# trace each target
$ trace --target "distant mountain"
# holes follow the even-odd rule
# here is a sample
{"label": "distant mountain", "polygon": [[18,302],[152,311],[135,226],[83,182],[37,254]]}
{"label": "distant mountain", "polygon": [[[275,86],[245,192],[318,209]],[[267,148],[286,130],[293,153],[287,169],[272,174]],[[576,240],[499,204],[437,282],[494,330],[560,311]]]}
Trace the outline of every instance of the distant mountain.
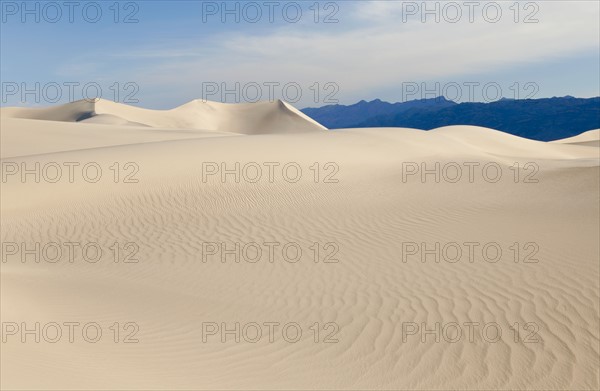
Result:
{"label": "distant mountain", "polygon": [[489,103],[464,103],[458,104],[443,98],[438,98],[400,103],[389,103],[378,100],[367,102],[362,101],[352,106],[335,105],[302,110],[303,112],[329,128],[384,127],[407,127],[427,130],[450,125],[474,125],[488,127],[519,136],[544,141],[549,141],[573,136],[588,130],[600,128],[600,97],[585,99],[568,97],[520,100],[504,99]]}
{"label": "distant mountain", "polygon": [[368,102],[363,100],[355,104],[347,106],[341,105],[331,105],[318,108],[306,108],[301,111],[318,122],[330,129],[350,127],[357,127],[357,124],[364,122],[367,118],[371,118],[383,116],[392,116],[414,108],[426,110],[430,108],[441,108],[456,105],[456,103],[445,99],[443,96],[437,98],[417,100],[401,103],[391,103],[382,101],[378,99]]}

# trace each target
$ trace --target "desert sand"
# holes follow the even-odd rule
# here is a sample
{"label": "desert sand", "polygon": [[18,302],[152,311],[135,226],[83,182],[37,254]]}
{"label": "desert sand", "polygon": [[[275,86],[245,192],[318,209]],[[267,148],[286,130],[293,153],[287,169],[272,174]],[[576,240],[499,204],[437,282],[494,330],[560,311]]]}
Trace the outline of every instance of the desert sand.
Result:
{"label": "desert sand", "polygon": [[[393,128],[328,130],[282,101],[235,106],[196,100],[172,110],[154,111],[103,101],[74,103],[46,109],[1,109],[1,233],[3,256],[0,272],[2,329],[1,384],[2,389],[355,389],[590,390],[599,388],[600,154],[598,130],[559,142],[534,142],[487,128],[456,126],[427,131]],[[72,260],[64,256],[67,243],[94,244],[86,258],[77,250]],[[65,323],[77,322],[70,343]],[[242,250],[237,255],[220,251],[235,249],[237,242]],[[103,249],[102,257],[96,261],[93,248]],[[56,245],[63,256],[54,262]]]}

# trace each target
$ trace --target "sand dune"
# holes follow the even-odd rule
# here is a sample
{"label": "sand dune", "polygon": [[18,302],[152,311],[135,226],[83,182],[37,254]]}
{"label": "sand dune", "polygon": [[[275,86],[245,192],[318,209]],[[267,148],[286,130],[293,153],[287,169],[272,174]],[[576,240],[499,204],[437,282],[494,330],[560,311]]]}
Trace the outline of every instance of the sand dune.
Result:
{"label": "sand dune", "polygon": [[[50,169],[38,182],[9,174],[1,187],[1,240],[5,243],[97,243],[106,256],[94,264],[78,256],[73,262],[21,261],[19,253],[8,257],[1,270],[1,313],[3,321],[26,325],[71,322],[100,324],[104,337],[92,344],[77,334],[72,344],[64,337],[58,342],[20,342],[20,332],[8,336],[1,355],[2,389],[463,389],[599,389],[599,285],[599,148],[574,144],[531,141],[489,129],[467,126],[447,127],[428,132],[411,129],[349,129],[326,132],[283,103],[235,107],[194,102],[163,113],[100,102],[92,109],[81,102],[55,111],[2,110],[2,167],[48,167],[78,162],[72,182],[63,177],[53,184]],[[242,247],[253,242],[265,251],[252,263],[252,251],[234,257],[208,251],[207,242],[235,249],[236,241]],[[464,251],[461,258],[453,262],[451,251],[423,258],[411,245],[435,249],[438,242],[441,249],[454,242]],[[111,249],[116,242],[126,256],[125,243],[135,243],[137,263],[114,262]],[[92,162],[104,172],[96,182],[85,180],[79,167]],[[298,262],[287,261],[280,248],[292,243],[303,251]],[[77,121],[84,110],[93,110],[102,124]],[[272,263],[263,244],[280,243]],[[244,332],[236,343],[234,332],[223,336],[223,329],[235,330],[236,322]],[[270,342],[265,324],[280,323]],[[471,260],[464,243],[480,243]],[[498,260],[490,261],[496,245],[503,251]],[[262,327],[262,338],[255,340],[255,323]],[[483,255],[481,248],[492,243],[491,255]],[[122,343],[132,332],[138,343]],[[281,329],[294,324],[287,338]],[[456,324],[463,334],[455,339]],[[115,322],[120,333],[115,343]]]}
{"label": "sand dune", "polygon": [[576,136],[560,140],[553,141],[556,143],[562,143],[582,145],[587,146],[600,147],[600,129],[595,129],[597,130],[592,130],[588,131]]}
{"label": "sand dune", "polygon": [[49,108],[2,108],[2,117],[57,121],[97,123],[115,125],[126,125],[188,130],[190,129],[222,131],[245,134],[287,133],[321,131],[327,129],[290,105],[282,101],[241,104],[229,104],[199,100],[195,100],[171,110],[151,110],[113,102],[102,99],[94,101],[83,100]]}
{"label": "sand dune", "polygon": [[[0,146],[0,152],[3,158],[51,153],[105,147],[121,145],[194,138],[233,136],[237,134],[208,130],[161,129],[144,126],[118,126],[103,124],[99,122],[93,124],[64,122],[14,118],[1,118],[0,123],[2,130],[2,142]],[[33,144],[31,140],[37,140]]]}

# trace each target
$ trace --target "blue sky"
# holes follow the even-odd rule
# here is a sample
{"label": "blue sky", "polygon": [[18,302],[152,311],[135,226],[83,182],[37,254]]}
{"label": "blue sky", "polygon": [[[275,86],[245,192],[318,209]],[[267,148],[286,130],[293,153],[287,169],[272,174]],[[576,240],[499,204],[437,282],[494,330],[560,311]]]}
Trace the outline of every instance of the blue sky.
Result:
{"label": "blue sky", "polygon": [[[478,2],[470,8],[463,2],[430,2],[424,10],[422,2],[388,1],[257,1],[227,2],[228,14],[222,1],[123,1],[73,2],[25,2],[29,13],[24,12],[23,3],[1,0],[0,64],[3,106],[41,106],[54,103],[58,85],[61,103],[67,101],[71,92],[74,99],[98,95],[110,99],[150,108],[171,108],[197,98],[230,102],[284,98],[298,107],[313,107],[336,102],[347,104],[379,98],[390,101],[402,101],[444,93],[461,101],[490,101],[502,96],[512,98],[563,96],[591,97],[600,95],[600,7],[597,1]],[[37,82],[41,91],[22,96],[22,89],[34,90]]]}

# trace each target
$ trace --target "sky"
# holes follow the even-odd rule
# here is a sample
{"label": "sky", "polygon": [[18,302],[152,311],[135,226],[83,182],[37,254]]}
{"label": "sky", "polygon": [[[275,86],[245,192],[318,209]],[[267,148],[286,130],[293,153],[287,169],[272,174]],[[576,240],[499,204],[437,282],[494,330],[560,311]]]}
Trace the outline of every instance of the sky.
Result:
{"label": "sky", "polygon": [[476,101],[487,102],[503,98],[540,98],[558,96],[592,97],[600,95],[600,2],[596,1],[334,1],[95,1],[10,1],[0,0],[0,77],[2,85],[2,106],[44,106],[86,98],[97,97],[154,109],[168,109],[198,99],[235,103],[282,99],[300,108],[377,99],[395,102],[443,95],[458,102]]}

